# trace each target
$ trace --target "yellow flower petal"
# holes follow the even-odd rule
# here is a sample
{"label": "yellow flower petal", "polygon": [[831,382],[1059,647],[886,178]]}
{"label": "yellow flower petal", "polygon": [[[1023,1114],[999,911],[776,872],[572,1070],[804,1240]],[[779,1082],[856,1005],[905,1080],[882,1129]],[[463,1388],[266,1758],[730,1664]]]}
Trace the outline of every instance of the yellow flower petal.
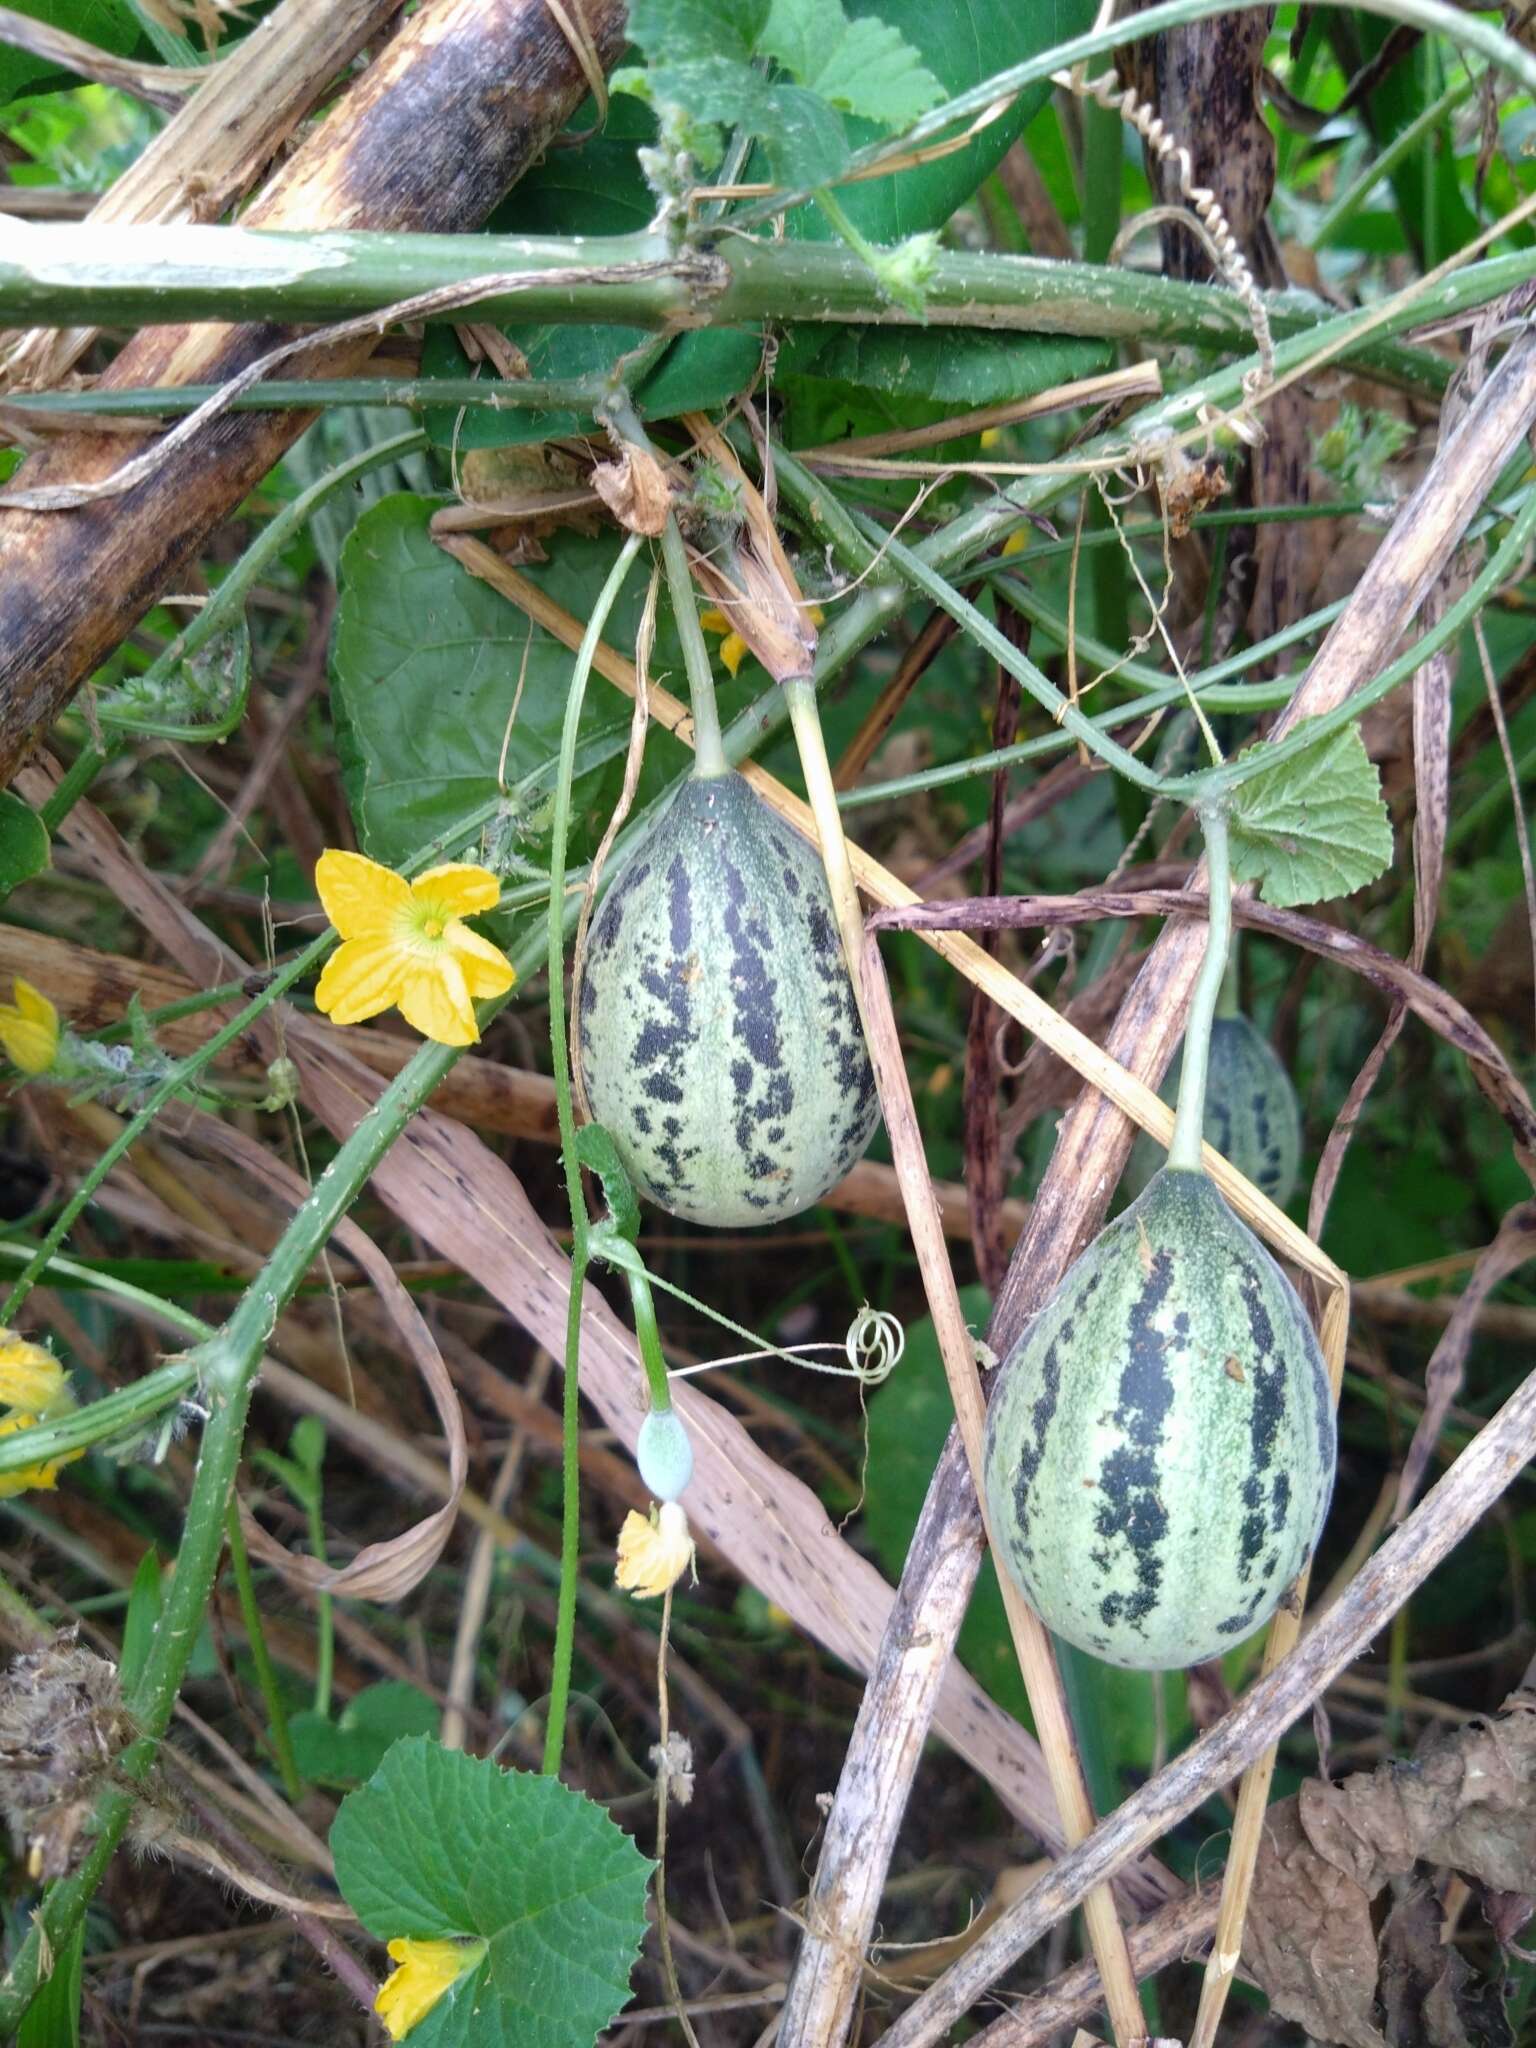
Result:
{"label": "yellow flower petal", "polygon": [[979,438],[979,446],[984,452],[998,445],[1002,437],[1001,428],[991,427],[982,431]]}
{"label": "yellow flower petal", "polygon": [[722,635],[729,634],[732,630],[731,623],[725,613],[717,608],[706,608],[700,615],[700,624],[707,631]]}
{"label": "yellow flower petal", "polygon": [[411,886],[399,875],[360,854],[328,848],[321,855],[315,870],[315,884],[327,917],[343,939],[382,937],[411,902]]}
{"label": "yellow flower petal", "polygon": [[[29,1490],[51,1490],[55,1488],[58,1472],[64,1464],[75,1461],[83,1455],[83,1450],[76,1449],[47,1460],[0,1474],[0,1498],[10,1498]],[[34,1413],[17,1411],[0,1419],[0,1438],[12,1435],[39,1422],[42,1418]]]}
{"label": "yellow flower petal", "polygon": [[13,1005],[0,1004],[0,1045],[7,1059],[23,1073],[33,1075],[47,1072],[55,1063],[59,1040],[59,1014],[52,1002],[31,984],[19,976],[13,979]]}
{"label": "yellow flower petal", "polygon": [[475,1001],[503,995],[515,982],[515,973],[509,960],[494,944],[455,919],[447,928],[444,936],[464,975],[469,994]]}
{"label": "yellow flower petal", "polygon": [[627,1515],[618,1539],[615,1584],[639,1597],[660,1597],[694,1565],[695,1549],[684,1511],[677,1502],[665,1502],[650,1519],[633,1510]]}
{"label": "yellow flower petal", "polygon": [[748,643],[740,634],[733,631],[722,642],[719,649],[721,661],[733,678],[737,675],[743,660],[749,651]]}
{"label": "yellow flower petal", "polygon": [[450,916],[462,917],[494,909],[499,901],[501,886],[499,879],[486,869],[472,864],[450,863],[426,871],[411,884],[411,891],[418,904],[428,904]]}
{"label": "yellow flower petal", "polygon": [[0,1329],[0,1405],[43,1414],[66,1394],[64,1369],[51,1352],[5,1329]]}
{"label": "yellow flower petal", "polygon": [[375,1015],[397,1002],[411,964],[409,956],[393,938],[374,936],[346,940],[326,963],[315,992],[316,1006],[340,1025],[355,1023]]}
{"label": "yellow flower petal", "polygon": [[1009,535],[1002,548],[1001,552],[1004,557],[1012,556],[1023,552],[1026,545],[1027,529],[1022,526]]}
{"label": "yellow flower petal", "polygon": [[463,1975],[477,1966],[487,1952],[485,1940],[401,1938],[388,1942],[388,1955],[398,1965],[376,1994],[375,2006],[393,2042],[403,2039]]}
{"label": "yellow flower petal", "polygon": [[479,1034],[465,973],[451,952],[446,950],[426,964],[417,963],[408,971],[397,999],[401,1013],[423,1036],[443,1045],[464,1046],[479,1042]]}

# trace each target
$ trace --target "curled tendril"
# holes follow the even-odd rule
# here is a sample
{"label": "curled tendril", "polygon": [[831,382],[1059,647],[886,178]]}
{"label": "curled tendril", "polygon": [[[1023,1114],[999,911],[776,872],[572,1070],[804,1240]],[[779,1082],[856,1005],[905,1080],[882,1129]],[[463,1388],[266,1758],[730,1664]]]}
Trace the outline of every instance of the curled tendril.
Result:
{"label": "curled tendril", "polygon": [[[785,1347],[766,1345],[760,1348],[669,1370],[669,1379],[677,1379],[775,1357],[820,1373],[856,1378],[863,1386],[876,1386],[886,1379],[899,1361],[905,1349],[905,1330],[899,1319],[889,1312],[875,1310],[866,1302],[856,1314],[843,1341],[821,1341]],[[841,1353],[847,1363],[835,1363],[812,1355],[825,1352]]]}
{"label": "curled tendril", "polygon": [[905,1351],[905,1330],[899,1319],[889,1312],[875,1310],[866,1302],[850,1324],[844,1347],[850,1371],[865,1385],[878,1385],[888,1378]]}

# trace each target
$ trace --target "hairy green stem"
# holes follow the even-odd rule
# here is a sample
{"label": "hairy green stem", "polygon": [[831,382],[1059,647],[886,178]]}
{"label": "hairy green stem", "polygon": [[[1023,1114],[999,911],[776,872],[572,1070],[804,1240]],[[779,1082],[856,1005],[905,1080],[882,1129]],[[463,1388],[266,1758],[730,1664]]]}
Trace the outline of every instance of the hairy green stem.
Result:
{"label": "hairy green stem", "polygon": [[[0,252],[0,321],[8,325],[134,324],[144,321],[223,319],[332,321],[376,312],[421,293],[503,284],[474,299],[477,318],[625,324],[667,332],[683,324],[739,325],[765,319],[910,324],[919,316],[895,304],[857,253],[837,242],[776,242],[732,233],[712,248],[673,255],[648,234],[608,239],[327,233],[320,237],[227,227],[138,228],[114,225],[109,244],[85,225],[53,228],[47,260],[37,263],[28,250]],[[1147,274],[988,252],[937,249],[924,288],[922,324],[1168,342],[1214,350],[1246,349],[1252,337],[1247,315],[1235,295]],[[1444,390],[1450,366],[1433,352],[1401,344],[1384,328],[1362,337],[1354,360],[1392,382],[1435,394]],[[1480,303],[1536,273],[1536,252],[1520,251],[1443,281],[1414,317],[1447,313],[1465,291]],[[1267,300],[1276,338],[1310,336],[1332,325],[1325,308],[1309,294],[1284,291]],[[440,317],[450,321],[463,310],[444,304]]]}
{"label": "hairy green stem", "polygon": [[[315,1714],[329,1717],[332,1696],[334,1663],[334,1600],[330,1593],[321,1590],[316,1596],[317,1616],[317,1651],[314,1702]],[[326,1542],[323,1515],[323,1498],[320,1473],[316,1471],[314,1487],[305,1500],[306,1514],[311,1552],[322,1563],[326,1562]]]}
{"label": "hairy green stem", "polygon": [[1166,780],[1103,732],[1042,673],[1010,640],[935,569],[861,513],[855,521],[877,550],[908,581],[957,621],[974,643],[1012,675],[1072,737],[1079,740],[1136,787],[1163,794]]}
{"label": "hairy green stem", "polygon": [[1173,1169],[1201,1172],[1206,1088],[1211,1031],[1224,981],[1232,928],[1231,891],[1227,820],[1218,804],[1201,809],[1207,863],[1208,915],[1204,952],[1189,1007],[1184,1038],[1176,1121],[1166,1163]]}
{"label": "hairy green stem", "polygon": [[638,1271],[625,1267],[639,1348],[647,1379],[652,1413],[663,1413],[671,1408],[670,1380],[662,1348],[649,1275],[642,1269]]}
{"label": "hairy green stem", "polygon": [[699,621],[697,603],[682,539],[675,513],[669,515],[662,537],[662,552],[672,609],[683,652],[694,731],[694,774],[705,779],[728,773],[709,652]]}
{"label": "hairy green stem", "polygon": [[[185,628],[174,637],[143,674],[133,679],[133,689],[147,692],[170,683],[178,669],[222,633],[235,627],[242,617],[247,596],[272,561],[286,549],[325,500],[364,473],[426,447],[426,435],[415,429],[363,450],[326,473],[274,516]],[[244,715],[245,693],[242,689],[238,703],[217,721],[202,725],[173,726],[134,715],[130,703],[118,706],[109,695],[101,700],[97,709],[104,720],[144,734],[173,740],[210,741],[229,736]]]}
{"label": "hairy green stem", "polygon": [[56,832],[74,805],[88,790],[96,776],[121,747],[122,741],[116,740],[100,748],[90,740],[83,746],[39,812],[40,819],[50,836]]}
{"label": "hairy green stem", "polygon": [[[366,376],[347,379],[268,380],[230,401],[231,411],[306,411],[335,406],[386,408],[463,407],[494,412],[538,410],[591,412],[607,393],[607,379],[600,377],[548,380],[473,379],[468,377],[402,378]],[[168,417],[187,414],[216,395],[220,387],[211,384],[7,394],[6,409],[40,418]]]}
{"label": "hairy green stem", "polygon": [[265,1635],[248,1554],[240,1521],[238,1503],[232,1494],[226,1515],[226,1536],[237,1597],[259,1688],[267,1714],[273,1755],[288,1801],[297,1804],[304,1787],[296,1764],[287,1717]]}
{"label": "hairy green stem", "polygon": [[629,533],[598,596],[578,650],[567,695],[554,797],[546,935],[552,1064],[562,1159],[573,1229],[563,1395],[563,1476],[561,1574],[543,1764],[546,1774],[558,1775],[562,1758],[573,1652],[579,1552],[579,1360],[583,1290],[590,1254],[588,1220],[577,1155],[564,992],[564,957],[566,857],[571,817],[571,785],[579,724],[589,676],[605,624],[640,547],[640,536]]}

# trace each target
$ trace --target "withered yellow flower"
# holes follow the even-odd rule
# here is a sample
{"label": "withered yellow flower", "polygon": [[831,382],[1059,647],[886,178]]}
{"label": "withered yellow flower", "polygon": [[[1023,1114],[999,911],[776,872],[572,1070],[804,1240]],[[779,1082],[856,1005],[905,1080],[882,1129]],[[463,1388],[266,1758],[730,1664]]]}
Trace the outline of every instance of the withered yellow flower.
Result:
{"label": "withered yellow flower", "polygon": [[[734,628],[731,621],[721,609],[711,607],[700,613],[700,624],[707,631],[725,636],[718,651],[723,664],[733,678],[738,674],[742,662],[749,650],[747,641]],[[825,618],[820,605],[811,604],[804,608],[811,624],[819,628]]]}
{"label": "withered yellow flower", "polygon": [[68,1394],[63,1367],[51,1352],[5,1328],[0,1328],[0,1406],[26,1410],[35,1416],[48,1413],[61,1403],[73,1406],[72,1398]]}
{"label": "withered yellow flower", "polygon": [[[75,1461],[84,1454],[81,1450],[75,1449],[48,1460],[0,1474],[0,1498],[10,1498],[29,1490],[51,1490],[55,1488],[58,1472],[64,1464]],[[30,1412],[15,1411],[0,1419],[0,1438],[12,1435],[44,1418]]]}
{"label": "withered yellow flower", "polygon": [[488,1944],[482,1939],[424,1939],[401,1937],[387,1943],[388,1955],[398,1965],[377,1992],[374,2004],[392,2041],[400,2041],[416,2026],[460,1977],[480,1964]]}
{"label": "withered yellow flower", "polygon": [[13,978],[13,1003],[0,1005],[0,1045],[7,1059],[25,1075],[45,1074],[54,1065],[58,1051],[60,1032],[58,1012],[50,1000],[21,976]]}
{"label": "withered yellow flower", "polygon": [[615,1584],[639,1597],[657,1597],[667,1592],[695,1562],[695,1548],[684,1511],[677,1502],[666,1502],[649,1518],[633,1510],[627,1515],[618,1539]]}
{"label": "withered yellow flower", "polygon": [[737,675],[742,662],[748,650],[746,641],[734,628],[724,612],[715,608],[709,608],[700,613],[700,624],[707,631],[724,636],[719,651],[722,662],[733,678]]}
{"label": "withered yellow flower", "polygon": [[359,854],[327,848],[316,865],[315,881],[325,912],[344,942],[328,960],[316,990],[317,1006],[341,1025],[359,1022],[393,1006],[427,1038],[446,1045],[465,1046],[479,1041],[473,1002],[504,994],[513,984],[514,972],[504,953],[461,920],[496,907],[501,883],[487,869],[454,862],[434,868],[412,881]]}

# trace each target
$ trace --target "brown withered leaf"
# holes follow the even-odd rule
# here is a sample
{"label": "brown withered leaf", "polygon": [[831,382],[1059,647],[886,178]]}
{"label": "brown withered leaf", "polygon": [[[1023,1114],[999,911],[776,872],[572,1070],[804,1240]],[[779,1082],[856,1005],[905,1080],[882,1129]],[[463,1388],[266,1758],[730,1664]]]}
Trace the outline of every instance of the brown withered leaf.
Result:
{"label": "brown withered leaf", "polygon": [[1279,1803],[1268,1813],[1243,1942],[1244,1958],[1277,2014],[1300,2021],[1316,2039],[1350,2048],[1387,2048],[1375,2019],[1378,1967],[1369,1895],[1351,1875],[1337,1868],[1316,1852],[1303,1828],[1294,1798]]}
{"label": "brown withered leaf", "polygon": [[632,532],[653,538],[661,536],[670,513],[671,492],[662,466],[648,450],[628,443],[618,461],[596,464],[591,473],[591,485],[622,526]]}
{"label": "brown withered leaf", "polygon": [[[1316,2039],[1354,2048],[1461,2048],[1452,2026],[1455,2013],[1472,2014],[1471,2048],[1499,2048],[1483,2004],[1470,1988],[1434,1979],[1414,2009],[1428,2008],[1440,2033],[1394,2034],[1387,1999],[1386,1956],[1378,1957],[1371,1903],[1390,1879],[1411,1876],[1417,1864],[1448,1867],[1497,1890],[1520,1890],[1536,1866],[1536,1691],[1512,1694],[1497,1717],[1476,1720],[1426,1743],[1411,1761],[1394,1760],[1330,1786],[1309,1779],[1296,1797],[1278,1804],[1268,1813],[1244,1940],[1244,1955],[1277,2014],[1300,2022]],[[1404,1978],[1393,1993],[1406,2012],[1409,1992]]]}
{"label": "brown withered leaf", "polygon": [[1391,2048],[1513,2048],[1514,2034],[1497,1989],[1477,1977],[1454,1944],[1443,1942],[1441,1905],[1427,1883],[1415,1880],[1394,1905],[1382,1930],[1380,1987],[1385,2036]]}

